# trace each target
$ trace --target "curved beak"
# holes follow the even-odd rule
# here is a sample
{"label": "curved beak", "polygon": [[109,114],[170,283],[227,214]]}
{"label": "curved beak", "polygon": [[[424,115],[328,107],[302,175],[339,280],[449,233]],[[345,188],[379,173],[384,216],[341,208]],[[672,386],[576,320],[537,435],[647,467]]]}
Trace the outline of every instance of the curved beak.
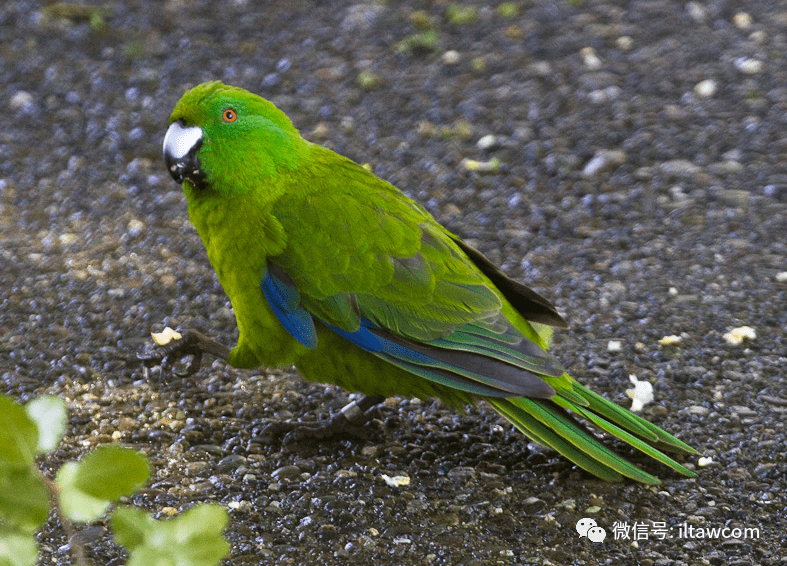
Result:
{"label": "curved beak", "polygon": [[202,170],[197,154],[203,143],[203,132],[201,128],[194,126],[187,126],[181,121],[176,121],[171,124],[165,136],[163,144],[163,156],[168,170],[175,181],[181,183],[187,179],[191,181],[198,187],[205,184],[205,176]]}

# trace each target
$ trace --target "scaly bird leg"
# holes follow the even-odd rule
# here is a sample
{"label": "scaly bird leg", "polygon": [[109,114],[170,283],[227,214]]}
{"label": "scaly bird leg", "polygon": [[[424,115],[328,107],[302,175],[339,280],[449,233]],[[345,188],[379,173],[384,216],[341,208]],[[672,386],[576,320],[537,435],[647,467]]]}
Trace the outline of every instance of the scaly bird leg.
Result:
{"label": "scaly bird leg", "polygon": [[340,437],[347,437],[363,439],[367,437],[368,431],[365,425],[370,418],[370,409],[384,401],[385,397],[381,395],[370,395],[353,401],[345,406],[326,423],[309,426],[302,423],[280,422],[275,422],[268,425],[263,429],[261,436],[264,443],[273,444],[277,438],[282,438],[281,444],[283,448],[294,448],[297,444],[307,442],[307,443]]}
{"label": "scaly bird leg", "polygon": [[166,375],[172,367],[174,363],[180,359],[188,356],[192,358],[184,372],[174,372],[177,377],[188,377],[197,372],[200,367],[203,353],[210,354],[227,361],[231,349],[213,339],[208,337],[197,331],[191,330],[185,330],[180,339],[173,340],[162,346],[158,346],[153,349],[149,349],[137,355],[147,369],[160,365],[162,375]]}

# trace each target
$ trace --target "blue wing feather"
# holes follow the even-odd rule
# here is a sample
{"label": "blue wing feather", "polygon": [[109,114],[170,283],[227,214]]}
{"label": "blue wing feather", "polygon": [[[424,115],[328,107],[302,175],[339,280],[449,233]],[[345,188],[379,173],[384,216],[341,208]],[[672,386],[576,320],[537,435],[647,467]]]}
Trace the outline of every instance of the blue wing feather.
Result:
{"label": "blue wing feather", "polygon": [[430,342],[414,342],[397,336],[362,317],[360,328],[352,333],[322,322],[322,324],[340,336],[359,347],[386,360],[390,363],[432,381],[474,394],[495,397],[507,397],[518,395],[541,398],[551,398],[556,392],[540,376],[525,369],[513,359],[502,359],[489,349],[487,356],[483,352],[463,351],[445,347],[449,342],[443,339]]}
{"label": "blue wing feather", "polygon": [[368,325],[370,324],[368,320],[363,318],[361,323],[361,327],[356,331],[352,332],[346,331],[323,322],[324,327],[325,326],[343,338],[367,351],[375,354],[382,351],[384,346],[380,338],[373,334]]}
{"label": "blue wing feather", "polygon": [[280,268],[270,265],[261,284],[262,291],[276,317],[289,334],[306,347],[313,349],[317,347],[317,336],[312,316],[300,303],[300,293],[290,278]]}

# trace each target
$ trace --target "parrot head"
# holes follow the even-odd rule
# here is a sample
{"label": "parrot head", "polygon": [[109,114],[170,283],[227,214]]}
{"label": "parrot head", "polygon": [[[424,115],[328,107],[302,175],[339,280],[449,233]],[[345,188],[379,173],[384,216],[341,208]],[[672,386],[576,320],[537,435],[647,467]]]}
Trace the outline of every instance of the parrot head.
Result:
{"label": "parrot head", "polygon": [[227,194],[246,191],[245,187],[255,186],[256,182],[296,166],[303,146],[307,145],[286,115],[268,101],[243,89],[225,85],[219,82],[207,82],[188,90],[177,103],[169,119],[169,126],[163,142],[163,154],[168,171],[175,181],[198,191],[212,190]]}

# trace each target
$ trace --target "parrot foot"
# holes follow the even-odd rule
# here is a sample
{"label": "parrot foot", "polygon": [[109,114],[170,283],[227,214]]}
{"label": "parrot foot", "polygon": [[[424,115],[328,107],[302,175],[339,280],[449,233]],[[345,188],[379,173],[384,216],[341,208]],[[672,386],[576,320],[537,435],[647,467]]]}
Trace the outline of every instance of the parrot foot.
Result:
{"label": "parrot foot", "polygon": [[[199,370],[204,352],[226,360],[229,355],[230,349],[213,339],[197,331],[191,330],[184,330],[181,338],[172,340],[166,344],[147,349],[136,356],[142,361],[146,374],[148,370],[157,366],[161,367],[161,376],[167,376],[170,372],[180,378],[188,377],[194,374]],[[174,363],[185,357],[191,357],[184,372],[178,372],[173,369]]]}
{"label": "parrot foot", "polygon": [[350,438],[363,440],[368,438],[369,429],[366,425],[370,416],[370,409],[385,400],[385,396],[377,395],[363,397],[350,403],[344,407],[327,422],[311,426],[301,423],[275,422],[268,425],[262,430],[261,439],[265,444],[274,444],[277,439],[281,438],[282,451],[289,452],[293,451],[301,444],[337,438]]}

